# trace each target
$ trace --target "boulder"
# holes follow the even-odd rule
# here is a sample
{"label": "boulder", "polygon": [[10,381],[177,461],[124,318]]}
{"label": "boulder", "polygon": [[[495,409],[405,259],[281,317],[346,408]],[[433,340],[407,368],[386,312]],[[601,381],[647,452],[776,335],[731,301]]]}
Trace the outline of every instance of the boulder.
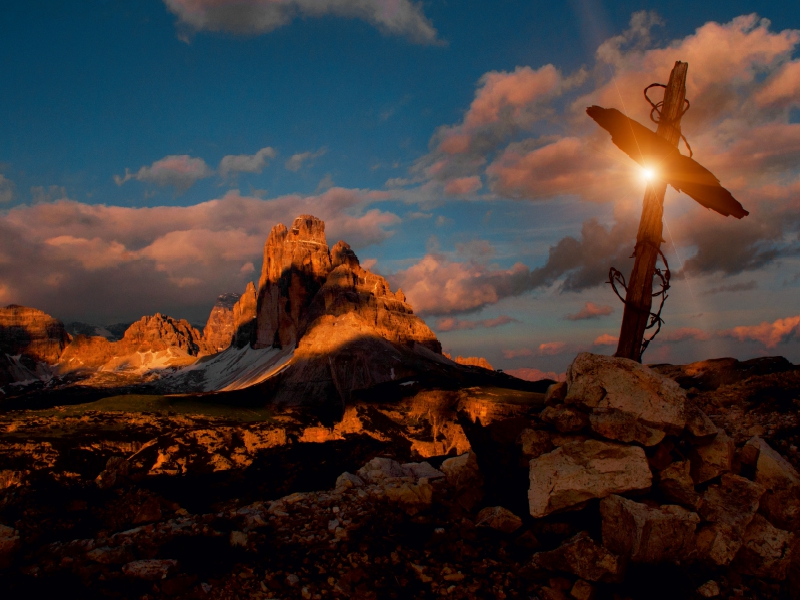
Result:
{"label": "boulder", "polygon": [[800,529],[800,475],[786,459],[774,450],[762,439],[755,437],[747,442],[742,453],[744,462],[749,453],[751,464],[755,464],[755,481],[765,487],[767,492],[761,501],[761,510],[774,525],[785,529],[794,531]]}
{"label": "boulder", "polygon": [[479,512],[476,519],[476,527],[483,528],[490,528],[505,533],[512,533],[518,529],[522,524],[522,519],[512,512],[501,506],[487,507]]}
{"label": "boulder", "polygon": [[687,402],[686,407],[686,430],[693,442],[705,443],[712,440],[718,434],[718,429],[714,423],[701,409],[691,402]]}
{"label": "boulder", "polygon": [[603,498],[612,494],[646,491],[650,488],[652,477],[643,448],[595,440],[567,443],[551,452],[530,461],[530,486],[528,495],[530,514],[534,517],[542,517],[557,511],[575,507],[593,498]]}
{"label": "boulder", "polygon": [[651,563],[671,562],[685,560],[694,549],[694,534],[700,519],[697,514],[675,505],[667,505],[654,508],[613,494],[600,502],[602,521],[602,533],[604,546],[617,555],[628,557],[632,562]]}
{"label": "boulder", "polygon": [[469,512],[483,497],[483,476],[478,466],[477,458],[474,452],[470,451],[459,456],[446,459],[441,466],[441,471],[445,473],[448,484],[453,491],[453,497],[456,503]]}
{"label": "boulder", "polygon": [[671,464],[659,473],[659,487],[665,497],[677,503],[693,507],[696,507],[700,499],[699,495],[694,488],[694,483],[691,477],[690,470],[690,462],[687,460],[675,462]]}
{"label": "boulder", "polygon": [[555,406],[548,406],[541,412],[540,416],[543,421],[552,425],[557,430],[562,433],[572,433],[581,431],[589,425],[589,418],[587,414],[573,407],[561,405]]}
{"label": "boulder", "polygon": [[693,448],[689,456],[691,463],[691,476],[696,485],[706,482],[724,473],[730,472],[733,467],[735,448],[733,440],[721,428],[710,443]]}
{"label": "boulder", "polygon": [[421,511],[430,507],[432,503],[433,493],[433,488],[427,479],[423,478],[416,483],[407,482],[396,484],[390,484],[385,486],[384,490],[386,497],[389,501],[400,505],[408,515],[414,515]]}
{"label": "boulder", "polygon": [[648,439],[657,437],[650,436],[647,428],[638,421],[635,415],[612,408],[594,408],[589,418],[591,428],[593,432],[607,439],[628,443],[634,442],[644,445],[653,445],[648,443]]}
{"label": "boulder", "polygon": [[545,402],[548,406],[552,406],[563,403],[567,393],[567,384],[563,381],[562,381],[551,384],[547,389],[545,397]]}
{"label": "boulder", "polygon": [[753,519],[759,506],[759,501],[765,490],[761,485],[739,476],[731,474],[724,474],[719,484],[712,485],[702,494],[697,512],[708,524],[699,531],[697,537],[697,548],[699,557],[719,566],[728,565],[734,559],[742,544],[746,528]]}
{"label": "boulder", "polygon": [[793,551],[797,551],[795,541],[795,534],[776,528],[760,515],[756,514],[746,529],[741,548],[735,558],[734,567],[737,572],[758,577],[781,581],[786,578],[792,559]]}
{"label": "boulder", "polygon": [[681,433],[686,423],[685,410],[686,394],[677,383],[656,373],[645,366],[628,359],[580,353],[567,370],[567,382],[568,390],[564,402],[569,405],[580,405],[590,408],[610,408],[634,415],[643,425],[674,435]]}
{"label": "boulder", "polygon": [[574,600],[592,600],[595,596],[595,591],[594,586],[582,579],[578,579],[571,588],[570,595]]}
{"label": "boulder", "polygon": [[563,571],[571,573],[585,580],[597,582],[616,582],[622,579],[625,569],[625,562],[623,558],[613,554],[606,549],[592,540],[586,531],[577,534],[565,542],[558,549],[534,554],[529,564],[529,568],[556,571]]}
{"label": "boulder", "polygon": [[531,460],[551,451],[554,449],[550,434],[546,431],[530,429],[524,429],[519,435],[516,442],[520,449],[526,464]]}

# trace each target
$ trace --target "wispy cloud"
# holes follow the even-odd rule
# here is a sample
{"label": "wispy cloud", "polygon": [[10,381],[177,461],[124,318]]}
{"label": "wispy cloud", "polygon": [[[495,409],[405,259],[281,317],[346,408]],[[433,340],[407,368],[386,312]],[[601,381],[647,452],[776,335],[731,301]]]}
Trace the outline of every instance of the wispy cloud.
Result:
{"label": "wispy cloud", "polygon": [[184,192],[199,180],[209,177],[215,172],[207,166],[203,159],[190,157],[189,155],[170,155],[156,161],[149,166],[142,166],[137,172],[133,173],[126,168],[124,176],[114,175],[114,181],[119,187],[131,179],[160,186],[171,186],[180,192]]}
{"label": "wispy cloud", "polygon": [[14,199],[15,195],[15,186],[14,182],[6,178],[4,175],[0,174],[0,204],[9,203]]}
{"label": "wispy cloud", "polygon": [[611,306],[605,305],[597,305],[592,302],[587,302],[581,310],[576,313],[567,315],[563,318],[573,321],[595,319],[612,314],[613,310]]}
{"label": "wispy cloud", "polygon": [[250,155],[243,154],[239,155],[226,155],[221,159],[218,170],[221,177],[226,177],[233,173],[237,173],[241,172],[248,173],[261,173],[263,169],[267,166],[269,159],[274,159],[277,154],[275,150],[271,147],[264,147],[254,154]]}
{"label": "wispy cloud", "polygon": [[748,291],[757,289],[759,284],[754,280],[750,281],[719,286],[711,288],[702,292],[702,295],[710,295],[722,293],[735,292]]}
{"label": "wispy cloud", "polygon": [[303,166],[306,163],[327,153],[327,148],[323,147],[315,152],[308,151],[292,155],[285,163],[285,168],[290,171],[295,172],[299,171]]}
{"label": "wispy cloud", "polygon": [[222,31],[236,34],[253,35],[266,33],[288,24],[298,16],[306,18],[323,17],[328,15],[365,20],[386,34],[402,36],[415,43],[424,44],[439,44],[436,30],[422,11],[422,5],[406,0],[245,0],[164,0],[168,9],[176,15],[181,26],[196,31]]}
{"label": "wispy cloud", "polygon": [[469,320],[450,317],[438,319],[435,329],[438,331],[443,332],[458,330],[470,330],[488,328],[494,328],[514,322],[518,322],[518,320],[505,315],[494,318],[481,320]]}

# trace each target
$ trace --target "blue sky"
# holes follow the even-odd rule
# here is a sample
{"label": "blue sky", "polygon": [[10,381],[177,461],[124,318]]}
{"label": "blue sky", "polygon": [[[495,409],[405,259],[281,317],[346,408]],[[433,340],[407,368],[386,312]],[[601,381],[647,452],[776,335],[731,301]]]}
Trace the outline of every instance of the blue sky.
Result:
{"label": "blue sky", "polygon": [[[0,302],[34,305],[62,318],[108,322],[160,311],[202,322],[218,293],[241,290],[260,268],[260,246],[273,223],[310,210],[327,220],[329,234],[350,241],[363,261],[409,291],[409,297],[452,352],[486,356],[496,367],[563,371],[577,350],[614,351],[596,340],[617,333],[621,306],[597,277],[599,252],[625,258],[644,184],[613,170],[632,169],[575,107],[585,100],[618,107],[645,121],[640,89],[668,75],[676,51],[689,63],[689,93],[695,102],[683,126],[697,154],[753,213],[746,224],[705,213],[684,196],[668,194],[667,219],[676,229],[668,257],[675,272],[687,260],[686,278],[677,278],[664,315],[675,339],[655,344],[646,359],[676,362],[721,355],[783,354],[797,362],[798,269],[796,228],[798,209],[798,60],[800,8],[796,3],[599,2],[575,0],[566,3],[376,0],[362,2],[291,0],[269,6],[267,1],[175,0],[48,2],[6,2],[0,32],[4,86],[0,106],[0,218],[5,234],[0,256]],[[447,140],[468,140],[469,150],[444,150]],[[590,319],[564,319],[581,313],[591,301]],[[715,110],[721,94],[731,102]],[[590,245],[591,230],[604,239]],[[196,248],[208,239],[205,255]]]}

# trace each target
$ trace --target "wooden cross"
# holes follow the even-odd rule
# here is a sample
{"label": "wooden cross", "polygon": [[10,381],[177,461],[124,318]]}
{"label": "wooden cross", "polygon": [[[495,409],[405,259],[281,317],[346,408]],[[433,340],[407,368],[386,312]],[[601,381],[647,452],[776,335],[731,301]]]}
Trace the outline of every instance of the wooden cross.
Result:
{"label": "wooden cross", "polygon": [[740,219],[748,213],[719,182],[714,175],[691,158],[680,154],[677,147],[681,137],[680,121],[689,103],[685,100],[688,63],[676,61],[665,89],[663,102],[653,106],[653,112],[661,112],[656,133],[616,110],[592,106],[586,112],[602,127],[611,133],[613,142],[652,174],[647,184],[634,254],[635,262],[627,287],[623,317],[616,356],[641,362],[644,334],[651,316],[653,293],[653,279],[656,272],[656,262],[661,254],[664,197],[668,183],[680,191],[684,191],[702,205],[726,216],[731,215]]}

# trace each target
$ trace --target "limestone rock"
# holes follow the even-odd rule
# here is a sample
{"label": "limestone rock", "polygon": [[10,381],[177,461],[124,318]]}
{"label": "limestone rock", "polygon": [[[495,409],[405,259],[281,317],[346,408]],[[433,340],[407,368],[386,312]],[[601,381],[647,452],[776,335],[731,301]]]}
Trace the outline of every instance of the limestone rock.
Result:
{"label": "limestone rock", "polygon": [[701,597],[706,598],[714,598],[719,596],[721,591],[717,582],[713,580],[710,580],[698,587],[696,591]]}
{"label": "limestone rock", "polygon": [[112,547],[106,546],[102,546],[87,552],[87,558],[95,562],[106,565],[125,564],[136,560],[128,546],[116,546]]}
{"label": "limestone rock", "polygon": [[454,492],[454,499],[456,503],[469,512],[483,497],[483,477],[478,466],[477,458],[474,452],[470,451],[462,455],[446,459],[441,466],[441,471],[445,473],[448,484]]}
{"label": "limestone rock", "polygon": [[546,431],[530,429],[524,429],[519,435],[516,442],[520,449],[524,459],[527,465],[531,459],[536,458],[546,453],[551,452],[554,448],[550,434]]}
{"label": "limestone rock", "polygon": [[325,236],[325,225],[321,220],[309,215],[301,215],[294,220],[292,227],[288,229],[281,223],[273,227],[265,244],[262,268],[257,295],[257,327],[254,348],[277,347],[293,347],[300,336],[300,331],[306,327],[310,303],[323,284],[331,268],[331,259]]}
{"label": "limestone rock", "polygon": [[551,551],[534,554],[530,563],[531,568],[568,572],[588,581],[601,582],[613,582],[621,580],[625,569],[625,561],[620,557],[611,553],[604,547],[595,543],[589,536],[587,532],[580,532],[565,542],[558,548]]}
{"label": "limestone rock", "polygon": [[129,577],[151,581],[164,579],[177,570],[178,561],[170,559],[149,559],[129,562],[122,567],[122,572]]}
{"label": "limestone rock", "polygon": [[708,444],[694,448],[690,454],[692,480],[697,484],[703,483],[732,470],[735,449],[734,442],[723,430],[719,430],[715,438]]}
{"label": "limestone rock", "polygon": [[635,415],[611,408],[594,408],[589,418],[592,431],[607,439],[628,443],[634,442],[644,445],[648,445],[648,439],[656,436],[650,436],[647,428],[638,421]]}
{"label": "limestone rock", "polygon": [[686,559],[693,550],[695,529],[700,520],[697,514],[675,505],[668,505],[655,508],[614,495],[601,500],[600,507],[602,518],[603,545],[617,555],[628,557],[634,562],[651,563],[672,562]]}
{"label": "limestone rock", "polygon": [[547,389],[545,397],[545,403],[549,406],[555,405],[563,403],[567,393],[567,383],[562,381],[551,384]]}
{"label": "limestone rock", "polygon": [[573,433],[578,432],[585,428],[589,425],[589,418],[587,414],[574,407],[561,405],[555,406],[547,406],[541,413],[542,420],[552,425],[561,433]]}
{"label": "limestone rock", "polygon": [[117,344],[123,345],[130,352],[141,352],[165,350],[171,348],[179,348],[191,356],[198,356],[204,350],[201,333],[186,320],[174,318],[158,313],[152,316],[146,316],[131,325]]}
{"label": "limestone rock", "polygon": [[593,600],[595,593],[594,586],[582,579],[578,579],[570,590],[570,596],[576,600]]}
{"label": "limestone rock", "polygon": [[40,310],[12,304],[0,309],[0,354],[21,355],[35,361],[51,364],[57,363],[64,349],[68,344],[70,339],[64,327],[63,323]]}
{"label": "limestone rock", "polygon": [[59,366],[62,373],[83,370],[94,370],[103,367],[107,370],[147,367],[147,360],[160,355],[154,366],[191,364],[196,358],[208,352],[202,334],[187,321],[156,313],[152,316],[146,316],[131,325],[119,341],[112,342],[102,337],[93,337],[77,336],[62,354]]}
{"label": "limestone rock", "polygon": [[679,461],[671,464],[660,472],[660,476],[659,487],[664,495],[669,499],[680,504],[696,507],[700,497],[695,490],[694,485],[690,472],[690,461]]}
{"label": "limestone rock", "polygon": [[745,531],[759,508],[759,501],[765,490],[763,486],[736,475],[724,474],[719,484],[712,485],[703,493],[697,512],[706,521],[710,523],[702,528],[697,534],[697,547],[699,556],[714,564],[722,566],[730,564],[741,547]]}
{"label": "limestone rock", "polygon": [[530,488],[528,493],[530,513],[533,517],[542,517],[553,512],[577,506],[593,498],[603,498],[612,494],[645,491],[651,487],[652,477],[643,448],[593,440],[582,442],[573,442],[560,447],[553,451],[530,461]]}
{"label": "limestone rock", "polygon": [[489,370],[494,370],[493,366],[483,357],[463,357],[459,355],[455,359],[451,359],[455,362],[462,365],[471,366],[475,366],[483,368]]}
{"label": "limestone rock", "polygon": [[487,507],[479,512],[476,518],[476,527],[490,528],[505,533],[512,533],[521,527],[523,521],[519,517],[512,512],[501,506]]}
{"label": "limestone rock", "polygon": [[743,450],[744,455],[746,450],[751,453],[756,453],[754,463],[756,467],[755,476],[755,481],[767,488],[767,494],[762,498],[761,505],[762,511],[773,524],[788,530],[800,530],[800,475],[789,462],[773,449],[761,438],[755,437],[748,441]]}
{"label": "limestone rock", "polygon": [[686,430],[693,440],[693,441],[702,443],[710,441],[717,435],[718,429],[711,419],[698,407],[693,403],[687,402],[686,407]]}
{"label": "limestone rock", "polygon": [[212,309],[203,332],[203,338],[208,351],[212,353],[223,351],[230,346],[235,332],[233,308],[241,296],[235,293],[227,293],[219,296],[216,303]]}
{"label": "limestone rock", "polygon": [[567,370],[567,383],[568,389],[565,404],[582,405],[588,408],[610,408],[633,414],[642,424],[669,434],[680,434],[686,424],[685,409],[685,392],[672,380],[659,375],[645,366],[628,359],[580,353]]}
{"label": "limestone rock", "polygon": [[776,528],[760,515],[756,514],[745,532],[742,546],[737,555],[733,566],[739,573],[781,581],[786,579],[792,558],[792,554],[795,549],[795,537],[792,533]]}
{"label": "limestone rock", "polygon": [[244,292],[233,307],[233,339],[232,344],[237,348],[243,348],[251,343],[255,339],[256,326],[257,304],[257,294],[255,286],[253,282],[249,282]]}
{"label": "limestone rock", "polygon": [[21,546],[21,540],[18,532],[13,528],[0,524],[0,568],[7,568],[10,564],[15,554]]}

